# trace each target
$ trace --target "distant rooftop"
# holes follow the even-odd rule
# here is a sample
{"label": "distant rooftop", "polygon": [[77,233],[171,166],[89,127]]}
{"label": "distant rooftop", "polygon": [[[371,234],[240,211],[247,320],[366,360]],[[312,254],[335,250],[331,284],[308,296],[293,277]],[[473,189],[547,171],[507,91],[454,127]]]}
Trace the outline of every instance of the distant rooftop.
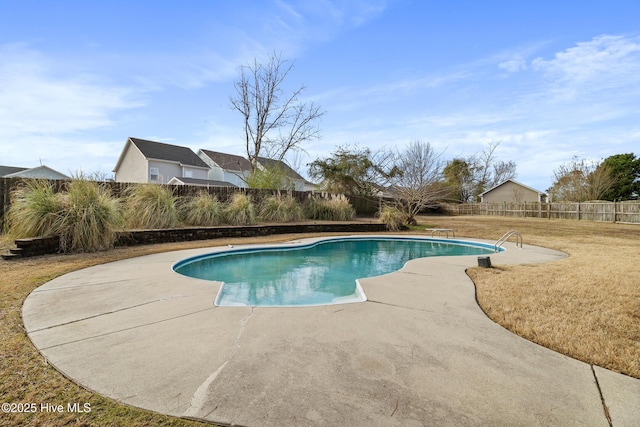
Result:
{"label": "distant rooftop", "polygon": [[303,180],[305,179],[301,176],[294,170],[284,162],[272,159],[262,157],[258,157],[258,161],[263,167],[270,168],[279,168],[286,173],[286,175],[290,178],[298,180]]}
{"label": "distant rooftop", "polygon": [[231,183],[224,181],[210,180],[193,178],[179,177],[174,177],[168,182],[174,181],[178,181],[186,185],[194,185],[212,187],[238,187]]}
{"label": "distant rooftop", "polygon": [[195,166],[204,168],[208,168],[204,161],[197,156],[190,148],[181,146],[146,140],[130,137],[129,139],[142,153],[145,157],[149,159],[164,160],[178,162],[183,165]]}
{"label": "distant rooftop", "polygon": [[18,172],[24,171],[28,169],[28,168],[17,167],[9,166],[0,166],[0,177],[2,177]]}
{"label": "distant rooftop", "polygon": [[250,172],[252,168],[250,162],[245,158],[240,156],[218,152],[207,150],[201,149],[202,152],[222,168],[222,169],[238,171],[245,171]]}

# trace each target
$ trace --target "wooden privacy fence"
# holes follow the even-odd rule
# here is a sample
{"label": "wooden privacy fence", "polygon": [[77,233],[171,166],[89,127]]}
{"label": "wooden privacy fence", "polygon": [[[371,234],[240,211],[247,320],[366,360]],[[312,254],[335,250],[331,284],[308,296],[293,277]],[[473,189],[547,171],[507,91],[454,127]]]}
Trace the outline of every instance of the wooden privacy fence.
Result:
{"label": "wooden privacy fence", "polygon": [[0,232],[2,232],[4,225],[4,216],[5,212],[9,205],[10,201],[10,184],[11,180],[6,178],[0,178]]}
{"label": "wooden privacy fence", "polygon": [[[229,200],[233,194],[240,192],[251,196],[255,202],[259,202],[266,197],[278,193],[289,194],[300,202],[303,202],[312,195],[323,195],[329,197],[326,193],[309,191],[268,190],[232,187],[216,187],[194,186],[186,185],[178,186],[163,184],[172,188],[176,196],[181,197],[186,197],[193,196],[203,191],[216,196],[220,201],[225,202]],[[11,202],[10,197],[11,190],[21,183],[24,178],[0,178],[0,232],[3,229],[5,214],[8,210]],[[381,200],[378,198],[369,198],[363,197],[346,195],[358,215],[371,215],[378,211]],[[116,182],[102,182],[101,184],[108,185],[115,197],[122,197],[128,187],[137,184]],[[52,180],[55,191],[61,191],[67,186],[70,180]]]}
{"label": "wooden privacy fence", "polygon": [[525,218],[529,217],[551,219],[568,219],[640,224],[640,201],[633,201],[611,202],[555,202],[551,203],[529,202],[516,203],[512,202],[480,203],[452,204],[441,204],[442,213],[453,215],[482,215]]}

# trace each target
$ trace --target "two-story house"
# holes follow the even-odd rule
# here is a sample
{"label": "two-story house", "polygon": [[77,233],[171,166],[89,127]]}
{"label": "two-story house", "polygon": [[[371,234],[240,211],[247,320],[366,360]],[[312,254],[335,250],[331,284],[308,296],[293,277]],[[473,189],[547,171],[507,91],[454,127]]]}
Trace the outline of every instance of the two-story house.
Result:
{"label": "two-story house", "polygon": [[[251,164],[245,157],[202,149],[196,154],[190,148],[153,141],[130,137],[125,144],[114,170],[116,182],[150,183],[183,185],[247,187],[246,179],[251,173],[252,169]],[[290,181],[295,190],[306,191],[315,189],[315,185],[306,180],[284,162],[261,157],[258,157],[258,168],[278,168],[282,170]]]}
{"label": "two-story house", "polygon": [[201,149],[198,152],[198,156],[209,166],[208,179],[211,180],[228,182],[238,187],[247,188],[246,178],[251,172],[251,163],[245,158],[240,156],[207,150]]}
{"label": "two-story house", "polygon": [[293,189],[297,191],[312,191],[318,187],[314,184],[309,182],[283,161],[275,160],[262,157],[258,157],[258,167],[269,169],[278,169],[282,171],[289,181]]}
{"label": "two-story house", "polygon": [[203,180],[208,180],[209,166],[188,147],[178,146],[169,144],[129,137],[125,144],[114,170],[116,182],[156,183],[161,184],[168,183],[173,177]]}

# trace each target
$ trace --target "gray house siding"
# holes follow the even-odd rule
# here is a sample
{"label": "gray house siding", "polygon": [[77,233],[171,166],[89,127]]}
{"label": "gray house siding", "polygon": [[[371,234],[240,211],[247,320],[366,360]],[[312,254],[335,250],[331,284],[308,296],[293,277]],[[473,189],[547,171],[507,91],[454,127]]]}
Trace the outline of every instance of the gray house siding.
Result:
{"label": "gray house siding", "polygon": [[[230,183],[237,187],[246,188],[247,185],[244,179],[248,174],[248,171],[237,170],[228,168],[227,169],[212,159],[212,156],[220,157],[220,155],[225,158],[236,158],[237,156],[223,154],[206,150],[199,150],[198,155],[209,167],[209,170],[207,180],[222,181]],[[239,162],[228,161],[228,163],[234,164]]]}
{"label": "gray house siding", "polygon": [[[169,180],[174,177],[182,177],[200,179],[207,179],[207,169],[200,168],[182,165],[176,163],[150,159],[148,161],[148,182],[160,184],[168,183]],[[152,176],[152,168],[156,168],[158,173],[157,178],[154,180]]]}
{"label": "gray house siding", "polygon": [[242,177],[244,176],[241,171],[232,171],[222,170],[222,181],[225,181],[242,188],[246,188],[247,184]]}
{"label": "gray house siding", "polygon": [[166,184],[172,177],[202,179],[207,179],[208,167],[190,148],[134,138],[129,138],[124,147],[115,169],[115,181],[120,182],[149,183]]}

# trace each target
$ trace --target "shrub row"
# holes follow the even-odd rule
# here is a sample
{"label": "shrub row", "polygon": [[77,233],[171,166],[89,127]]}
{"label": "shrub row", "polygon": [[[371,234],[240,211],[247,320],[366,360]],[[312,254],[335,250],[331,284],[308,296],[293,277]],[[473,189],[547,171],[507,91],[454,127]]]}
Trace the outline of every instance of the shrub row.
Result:
{"label": "shrub row", "polygon": [[98,182],[84,179],[73,179],[64,191],[56,193],[50,181],[40,180],[28,180],[12,192],[12,204],[7,216],[6,231],[14,238],[42,237],[52,235],[60,235],[61,250],[66,252],[102,250],[113,246],[116,238],[116,233],[125,229],[161,229],[187,225],[191,226],[244,225],[254,224],[260,219],[267,222],[294,222],[308,219],[342,221],[354,219],[355,211],[346,197],[331,195],[312,195],[302,204],[288,194],[277,194],[267,197],[256,205],[245,193],[237,193],[226,203],[222,203],[215,196],[202,192],[193,197],[176,197],[170,187],[148,184],[130,186],[121,198],[114,197],[108,187]]}

